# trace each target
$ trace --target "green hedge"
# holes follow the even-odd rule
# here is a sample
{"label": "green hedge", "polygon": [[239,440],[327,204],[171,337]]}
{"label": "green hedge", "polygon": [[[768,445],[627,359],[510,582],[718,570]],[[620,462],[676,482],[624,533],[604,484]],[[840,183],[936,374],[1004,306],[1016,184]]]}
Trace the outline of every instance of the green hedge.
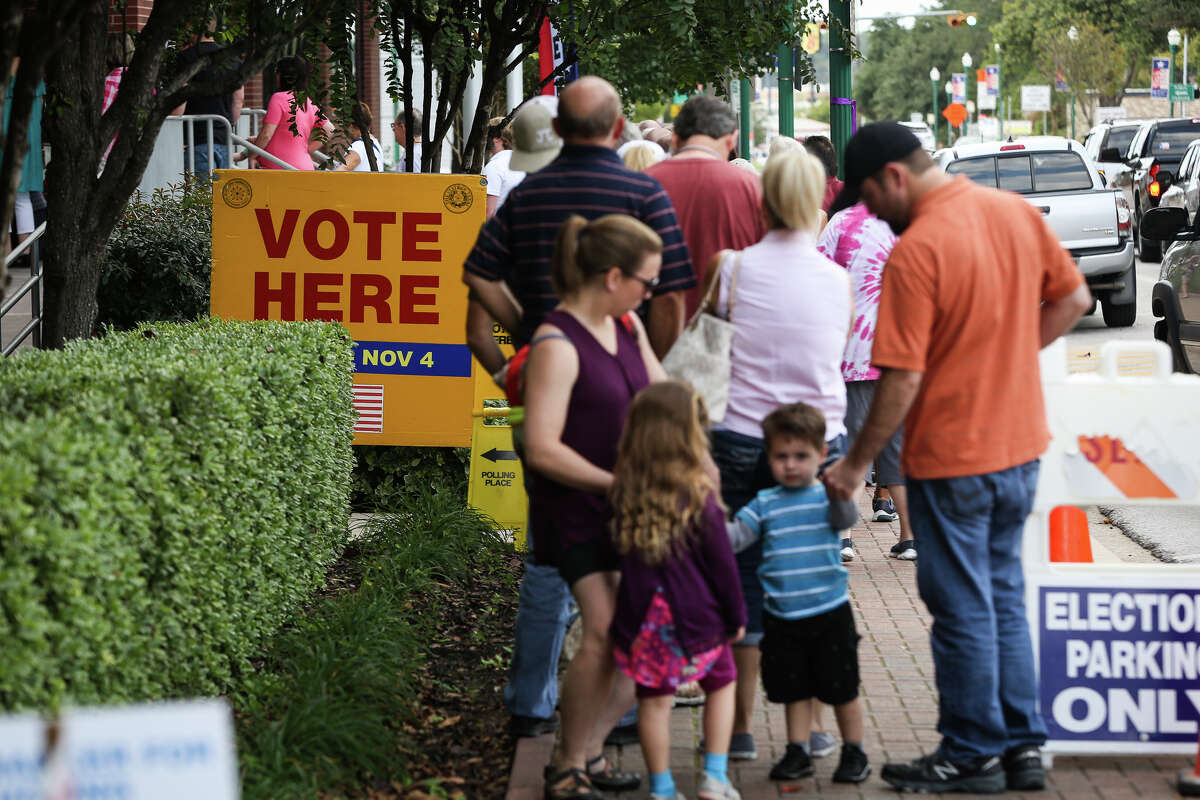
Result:
{"label": "green hedge", "polygon": [[462,504],[466,504],[470,448],[430,447],[356,446],[356,464],[352,479],[352,506],[357,511],[390,511],[402,507],[409,501],[426,493],[436,495],[449,494]]}
{"label": "green hedge", "polygon": [[112,233],[107,244],[97,298],[99,309],[96,331],[108,326],[126,331],[145,321],[187,322],[208,313],[210,300],[212,203],[211,183],[197,180],[138,196],[130,202]]}
{"label": "green hedge", "polygon": [[185,325],[157,324],[0,362],[0,443],[0,650],[0,708],[50,708],[62,702],[106,703],[224,691],[277,629],[309,599],[347,539],[349,477],[352,466],[351,345],[342,326],[319,323],[235,323],[207,320]]}

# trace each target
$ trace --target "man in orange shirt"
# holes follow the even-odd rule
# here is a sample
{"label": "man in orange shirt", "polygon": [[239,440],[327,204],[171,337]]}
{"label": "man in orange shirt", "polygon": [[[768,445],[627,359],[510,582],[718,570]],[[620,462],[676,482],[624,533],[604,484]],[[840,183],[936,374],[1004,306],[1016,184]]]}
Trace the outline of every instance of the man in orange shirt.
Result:
{"label": "man in orange shirt", "polygon": [[1047,733],[1037,707],[1037,680],[1025,609],[1020,537],[1034,498],[1040,456],[1049,442],[1038,364],[1038,351],[1069,330],[1090,304],[1091,297],[1076,267],[1036,210],[1018,195],[986,188],[941,172],[909,131],[894,122],[867,125],[852,138],[846,149],[846,200],[861,199],[900,236],[885,269],[872,362],[884,371],[865,424],[846,456],[824,473],[830,495],[847,499],[861,485],[871,461],[902,423],[906,425],[902,461],[907,480],[912,526],[921,549],[917,569],[918,591],[934,617],[931,639],[939,696],[939,732],[944,736],[937,752],[906,764],[886,764],[881,776],[896,788],[931,792],[1037,790],[1045,785],[1039,752]]}

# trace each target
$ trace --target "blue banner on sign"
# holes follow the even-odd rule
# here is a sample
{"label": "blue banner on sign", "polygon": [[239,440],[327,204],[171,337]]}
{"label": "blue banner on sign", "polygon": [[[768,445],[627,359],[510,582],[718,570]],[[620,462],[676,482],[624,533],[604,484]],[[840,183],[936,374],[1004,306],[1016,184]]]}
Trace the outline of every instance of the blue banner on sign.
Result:
{"label": "blue banner on sign", "polygon": [[1163,742],[1195,742],[1200,725],[1200,589],[1151,589],[1044,587],[1040,590],[1039,637],[1041,710],[1052,740]]}
{"label": "blue banner on sign", "polygon": [[403,375],[470,378],[471,374],[471,355],[467,345],[358,341],[354,343],[355,373]]}
{"label": "blue banner on sign", "polygon": [[1170,63],[1169,59],[1157,59],[1152,59],[1151,94],[1151,98],[1168,98],[1168,85],[1170,81]]}

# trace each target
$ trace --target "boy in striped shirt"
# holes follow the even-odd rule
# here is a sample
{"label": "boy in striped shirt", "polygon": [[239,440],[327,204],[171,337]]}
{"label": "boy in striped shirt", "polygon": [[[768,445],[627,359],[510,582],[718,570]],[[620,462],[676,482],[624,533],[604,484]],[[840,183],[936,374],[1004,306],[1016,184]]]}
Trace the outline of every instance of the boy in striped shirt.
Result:
{"label": "boy in striped shirt", "polygon": [[857,783],[866,779],[871,771],[863,746],[863,716],[858,690],[857,634],[849,603],[847,572],[841,561],[839,531],[851,527],[858,515],[852,500],[831,503],[817,475],[827,454],[824,415],[802,402],[779,407],[762,422],[768,463],[778,486],[762,491],[737,514],[729,529],[735,552],[763,538],[763,560],[758,572],[765,595],[762,652],[762,677],[769,701],[786,704],[788,743],[784,757],[771,771],[772,780],[793,780],[814,774],[812,760],[802,743],[808,743],[812,698],[833,706],[844,745],[834,778],[834,782]]}

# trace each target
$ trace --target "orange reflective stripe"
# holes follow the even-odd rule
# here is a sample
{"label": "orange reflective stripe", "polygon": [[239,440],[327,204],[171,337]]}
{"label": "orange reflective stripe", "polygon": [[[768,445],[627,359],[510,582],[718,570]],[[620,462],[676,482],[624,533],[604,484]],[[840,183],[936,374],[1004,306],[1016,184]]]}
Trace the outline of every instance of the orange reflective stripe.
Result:
{"label": "orange reflective stripe", "polygon": [[1121,439],[1104,436],[1093,437],[1079,436],[1078,441],[1082,454],[1116,486],[1126,497],[1135,498],[1153,497],[1164,498],[1177,498],[1176,494],[1148,467],[1131,451],[1126,448]]}

